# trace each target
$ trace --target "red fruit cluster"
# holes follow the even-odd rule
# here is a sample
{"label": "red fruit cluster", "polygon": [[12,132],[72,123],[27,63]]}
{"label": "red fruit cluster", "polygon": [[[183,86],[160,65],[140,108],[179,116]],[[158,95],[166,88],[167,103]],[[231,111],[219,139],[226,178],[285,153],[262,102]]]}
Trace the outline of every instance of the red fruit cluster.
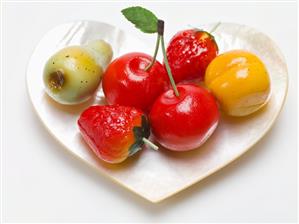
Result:
{"label": "red fruit cluster", "polygon": [[[84,111],[78,121],[79,126],[83,137],[98,157],[109,163],[117,163],[121,162],[131,155],[140,150],[144,143],[152,144],[147,139],[151,133],[146,115],[148,114],[153,134],[158,143],[168,149],[176,151],[185,151],[197,148],[204,143],[216,128],[219,117],[218,107],[213,96],[205,88],[192,84],[182,84],[170,90],[169,80],[166,70],[163,65],[148,55],[141,53],[129,53],[115,59],[108,67],[103,78],[103,89],[107,102],[112,106],[93,106]],[[176,82],[195,79],[202,80],[206,68],[210,62],[218,54],[218,47],[212,36],[205,31],[191,30],[186,30],[178,33],[173,37],[167,49],[167,57],[169,61],[169,66]],[[175,86],[170,72],[169,76],[173,87]],[[147,66],[153,61],[152,66],[147,70]]]}

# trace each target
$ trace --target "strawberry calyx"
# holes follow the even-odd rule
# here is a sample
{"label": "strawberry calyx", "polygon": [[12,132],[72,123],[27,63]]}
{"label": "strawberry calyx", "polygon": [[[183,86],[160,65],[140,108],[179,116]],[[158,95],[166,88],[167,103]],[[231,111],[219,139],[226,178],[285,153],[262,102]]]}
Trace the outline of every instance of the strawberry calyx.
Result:
{"label": "strawberry calyx", "polygon": [[144,139],[147,139],[150,135],[150,126],[147,117],[144,115],[142,115],[141,120],[141,126],[137,126],[133,127],[133,131],[135,139],[135,142],[130,146],[129,151],[129,157],[142,149],[142,147],[145,143]]}

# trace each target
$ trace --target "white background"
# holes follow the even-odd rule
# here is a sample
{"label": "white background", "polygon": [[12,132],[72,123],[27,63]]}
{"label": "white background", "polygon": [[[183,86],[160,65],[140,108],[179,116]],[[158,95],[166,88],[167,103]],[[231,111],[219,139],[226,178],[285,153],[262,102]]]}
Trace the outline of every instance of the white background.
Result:
{"label": "white background", "polygon": [[26,91],[25,80],[26,67],[31,54],[41,37],[54,26],[67,21],[85,19],[103,21],[116,25],[138,36],[154,46],[155,36],[142,34],[121,16],[120,10],[135,3],[97,3],[49,3],[45,4],[37,3],[26,4],[22,3],[4,3],[3,50],[3,75],[2,79],[3,101],[3,116],[2,173],[3,177],[2,192],[2,199],[4,221],[16,222],[21,221],[33,222],[70,221],[117,221],[128,222],[139,221],[148,222],[177,221],[184,222],[197,221],[212,222],[296,221],[297,177],[296,173],[297,147],[297,102],[296,98],[297,70],[297,18],[296,3],[185,3],[148,3],[138,4],[149,8],[166,21],[166,40],[179,29],[185,28],[188,24],[195,25],[219,21],[240,23],[252,26],[264,32],[274,39],[284,54],[289,68],[289,90],[285,106],[272,130],[254,147],[242,157],[225,168],[201,182],[159,204],[152,204],[106,179],[66,152],[47,132],[35,114]]}

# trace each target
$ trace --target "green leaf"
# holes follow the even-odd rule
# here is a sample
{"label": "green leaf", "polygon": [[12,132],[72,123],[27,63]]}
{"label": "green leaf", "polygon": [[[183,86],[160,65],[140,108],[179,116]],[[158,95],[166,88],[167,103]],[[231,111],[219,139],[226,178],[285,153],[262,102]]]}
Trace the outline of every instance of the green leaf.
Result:
{"label": "green leaf", "polygon": [[143,132],[142,127],[135,127],[137,126],[133,127],[133,131],[136,142],[137,141],[143,138]]}
{"label": "green leaf", "polygon": [[150,135],[150,126],[147,117],[144,115],[142,115],[141,119],[141,126],[137,126],[133,127],[133,131],[135,139],[135,142],[130,146],[129,151],[129,156],[130,156],[141,150],[143,145],[144,145],[143,138],[143,137],[148,138]]}
{"label": "green leaf", "polygon": [[133,126],[133,131],[135,139],[135,142],[130,146],[129,151],[129,156],[130,156],[141,150],[141,146],[144,144],[142,140],[143,136],[142,129],[142,127],[139,127],[135,126],[134,128]]}
{"label": "green leaf", "polygon": [[142,115],[142,128],[141,126],[142,130],[142,133],[143,137],[148,138],[150,135],[150,127],[149,122],[146,116]]}
{"label": "green leaf", "polygon": [[135,6],[137,7],[131,7],[124,9],[121,11],[122,13],[126,18],[128,20],[134,24],[136,28],[137,28],[146,33],[155,33],[157,32],[157,28],[158,18],[150,11],[146,9],[139,6]]}
{"label": "green leaf", "polygon": [[129,150],[129,155],[127,156],[131,156],[133,155],[142,149],[143,142],[137,141],[132,145],[131,146]]}

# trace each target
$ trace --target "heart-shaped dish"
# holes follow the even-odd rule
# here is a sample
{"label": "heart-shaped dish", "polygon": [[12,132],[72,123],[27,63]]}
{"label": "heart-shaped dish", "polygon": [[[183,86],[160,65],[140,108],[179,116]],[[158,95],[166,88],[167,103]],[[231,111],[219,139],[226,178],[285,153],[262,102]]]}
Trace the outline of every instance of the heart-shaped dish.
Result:
{"label": "heart-shaped dish", "polygon": [[[260,57],[266,65],[270,74],[272,91],[269,103],[261,110],[249,116],[242,118],[236,118],[228,117],[222,114],[218,127],[215,132],[207,142],[197,150],[182,153],[169,151],[162,149],[157,152],[146,148],[136,155],[119,165],[110,165],[97,159],[92,153],[81,137],[77,125],[77,120],[81,112],[91,104],[104,104],[105,100],[100,86],[94,98],[83,104],[75,106],[64,106],[56,103],[45,94],[42,78],[43,68],[48,58],[56,51],[66,46],[71,45],[83,44],[90,40],[97,39],[104,39],[112,45],[115,58],[125,53],[136,51],[151,54],[151,50],[140,40],[111,25],[105,23],[88,21],[78,21],[57,26],[45,35],[34,51],[29,63],[27,73],[27,84],[30,98],[39,117],[50,133],[69,151],[86,163],[121,185],[152,202],[158,202],[184,189],[210,175],[236,159],[256,143],[269,131],[282,108],[287,92],[288,81],[286,64],[280,51],[274,42],[264,34],[252,28],[242,25],[227,23],[222,23],[213,34],[215,37],[221,52],[234,49],[242,49],[251,51]],[[216,24],[201,27],[208,30]]]}

